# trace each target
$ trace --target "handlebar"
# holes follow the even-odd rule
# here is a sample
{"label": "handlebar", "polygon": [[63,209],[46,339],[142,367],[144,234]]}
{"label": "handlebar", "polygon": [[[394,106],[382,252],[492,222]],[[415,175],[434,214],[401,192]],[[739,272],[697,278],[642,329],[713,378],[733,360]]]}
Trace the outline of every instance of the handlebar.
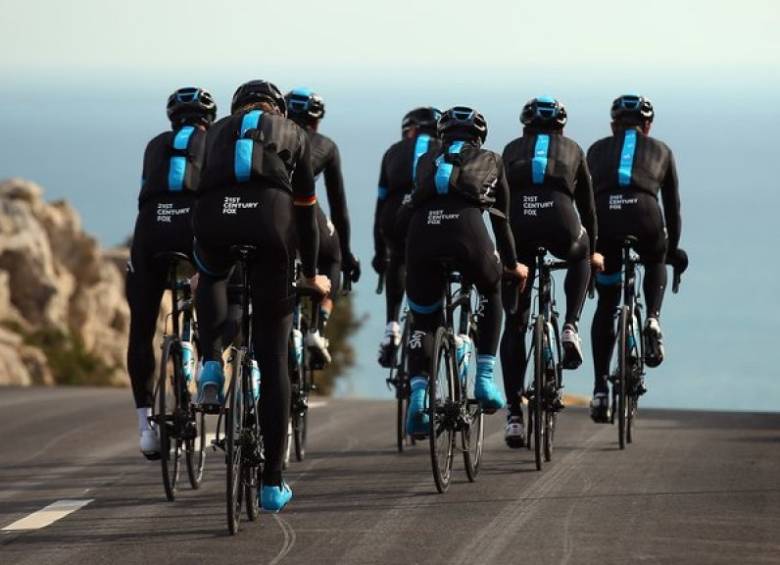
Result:
{"label": "handlebar", "polygon": [[376,290],[376,294],[380,295],[382,294],[384,290],[385,280],[385,274],[381,272],[378,276],[378,280]]}
{"label": "handlebar", "polygon": [[676,295],[679,291],[679,289],[681,281],[681,277],[682,273],[681,273],[675,268],[673,271],[673,279],[672,292]]}

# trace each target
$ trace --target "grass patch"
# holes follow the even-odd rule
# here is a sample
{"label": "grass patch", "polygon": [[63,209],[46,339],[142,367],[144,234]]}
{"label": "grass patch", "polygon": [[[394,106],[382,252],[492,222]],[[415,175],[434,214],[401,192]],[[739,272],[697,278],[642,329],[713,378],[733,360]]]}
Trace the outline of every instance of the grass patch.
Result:
{"label": "grass patch", "polygon": [[44,354],[56,384],[61,385],[79,385],[102,386],[111,384],[112,369],[105,362],[85,348],[82,340],[78,337],[53,328],[35,330],[29,333],[23,334],[24,343],[40,349]]}

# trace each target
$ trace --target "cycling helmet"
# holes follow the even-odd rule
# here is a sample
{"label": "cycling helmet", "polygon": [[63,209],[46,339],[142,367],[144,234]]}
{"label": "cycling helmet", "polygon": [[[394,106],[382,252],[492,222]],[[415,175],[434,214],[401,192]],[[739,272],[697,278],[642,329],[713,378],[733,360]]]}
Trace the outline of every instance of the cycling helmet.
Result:
{"label": "cycling helmet", "polygon": [[281,92],[273,83],[263,80],[252,80],[241,85],[234,93],[231,104],[231,114],[243,106],[256,102],[268,102],[275,105],[279,108],[281,114],[286,116],[287,109],[284,97]]}
{"label": "cycling helmet", "polygon": [[452,138],[460,136],[479,138],[480,143],[484,143],[488,132],[487,123],[483,115],[471,108],[462,106],[456,106],[445,111],[441,116],[438,122],[437,127],[439,137],[446,138]]}
{"label": "cycling helmet", "polygon": [[288,116],[294,120],[318,120],[323,118],[325,114],[325,105],[321,96],[306,88],[296,88],[285,94]]}
{"label": "cycling helmet", "polygon": [[441,111],[433,107],[419,107],[408,112],[404,117],[402,121],[402,133],[406,132],[409,128],[415,127],[419,130],[433,135],[437,135],[437,127],[438,121],[442,115]]}
{"label": "cycling helmet", "polygon": [[611,117],[613,121],[633,123],[639,124],[646,121],[652,122],[654,118],[654,109],[650,100],[642,96],[636,95],[622,95],[614,100],[611,109]]}
{"label": "cycling helmet", "polygon": [[167,103],[167,116],[171,122],[176,122],[189,117],[198,117],[203,119],[210,123],[216,118],[217,107],[213,97],[208,91],[195,87],[185,87],[177,90],[169,96]]}
{"label": "cycling helmet", "polygon": [[551,97],[543,96],[531,100],[526,103],[523,108],[520,116],[520,120],[523,125],[527,127],[534,127],[547,129],[554,128],[563,128],[567,122],[567,113],[565,107],[557,100]]}

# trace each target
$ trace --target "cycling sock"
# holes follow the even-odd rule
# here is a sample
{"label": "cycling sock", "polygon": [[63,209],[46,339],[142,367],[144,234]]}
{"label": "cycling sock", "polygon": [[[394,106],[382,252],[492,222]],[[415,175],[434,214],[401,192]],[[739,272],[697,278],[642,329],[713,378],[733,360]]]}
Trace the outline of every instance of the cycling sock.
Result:
{"label": "cycling sock", "polygon": [[494,369],[496,363],[496,359],[495,355],[489,355],[483,354],[477,356],[477,378],[486,378],[493,379]]}
{"label": "cycling sock", "polygon": [[144,407],[140,408],[137,408],[138,426],[139,431],[150,429],[150,425],[148,419],[152,415],[152,411],[151,407]]}

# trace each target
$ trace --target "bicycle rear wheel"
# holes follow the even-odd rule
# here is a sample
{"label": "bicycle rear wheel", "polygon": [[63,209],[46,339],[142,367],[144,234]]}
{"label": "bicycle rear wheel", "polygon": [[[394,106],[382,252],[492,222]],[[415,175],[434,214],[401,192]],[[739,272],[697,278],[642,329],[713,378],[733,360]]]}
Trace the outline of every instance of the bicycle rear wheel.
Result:
{"label": "bicycle rear wheel", "polygon": [[292,426],[292,434],[294,443],[295,455],[297,461],[303,461],[305,457],[308,419],[308,399],[312,384],[312,371],[306,367],[306,363],[304,362],[298,365],[297,399],[294,399],[295,405],[291,414]]}
{"label": "bicycle rear wheel", "polygon": [[243,460],[241,435],[243,430],[244,402],[244,393],[242,385],[243,360],[246,352],[242,349],[233,350],[231,362],[231,380],[225,412],[225,438],[227,470],[226,475],[226,504],[228,529],[232,536],[238,532],[240,521],[240,514],[242,498]]}
{"label": "bicycle rear wheel", "polygon": [[398,365],[391,370],[390,382],[395,382],[397,406],[396,431],[396,437],[397,449],[400,454],[409,443],[413,444],[413,440],[410,441],[406,429],[406,412],[408,408],[409,394],[409,380],[406,362],[406,344],[408,339],[409,325],[408,317],[404,323],[404,328],[402,333],[400,346],[401,350]]}
{"label": "bicycle rear wheel", "polygon": [[544,415],[544,388],[545,378],[544,335],[545,321],[541,315],[535,319],[533,344],[534,350],[534,393],[529,404],[529,417],[532,421],[535,462],[537,470],[541,470],[544,456],[543,451],[543,446],[545,426]]}
{"label": "bicycle rear wheel", "polygon": [[618,369],[614,386],[617,387],[618,436],[620,450],[625,449],[626,442],[627,420],[628,405],[627,405],[629,372],[628,359],[629,355],[628,346],[629,315],[628,307],[623,306],[620,311],[618,322],[617,349],[618,349]]}
{"label": "bicycle rear wheel", "polygon": [[176,414],[179,408],[176,381],[177,369],[180,377],[181,364],[179,356],[177,364],[178,340],[175,336],[167,336],[164,341],[158,379],[156,406],[157,410],[154,419],[157,423],[159,432],[161,468],[164,488],[168,501],[174,501],[180,470],[180,464],[182,448],[182,441],[176,436]]}
{"label": "bicycle rear wheel", "polygon": [[553,451],[555,427],[557,420],[557,409],[555,405],[559,392],[559,388],[562,381],[561,374],[562,370],[561,359],[561,347],[556,317],[553,317],[552,322],[546,324],[546,336],[549,346],[549,350],[554,357],[546,363],[548,368],[552,366],[552,372],[548,369],[545,373],[545,382],[544,423],[543,444],[544,458],[547,462],[551,461]]}
{"label": "bicycle rear wheel", "polygon": [[451,480],[454,451],[455,434],[452,416],[453,408],[458,409],[455,405],[454,389],[455,367],[454,352],[445,329],[440,327],[435,334],[431,375],[429,379],[428,394],[429,440],[433,475],[437,491],[443,494],[448,488]]}

